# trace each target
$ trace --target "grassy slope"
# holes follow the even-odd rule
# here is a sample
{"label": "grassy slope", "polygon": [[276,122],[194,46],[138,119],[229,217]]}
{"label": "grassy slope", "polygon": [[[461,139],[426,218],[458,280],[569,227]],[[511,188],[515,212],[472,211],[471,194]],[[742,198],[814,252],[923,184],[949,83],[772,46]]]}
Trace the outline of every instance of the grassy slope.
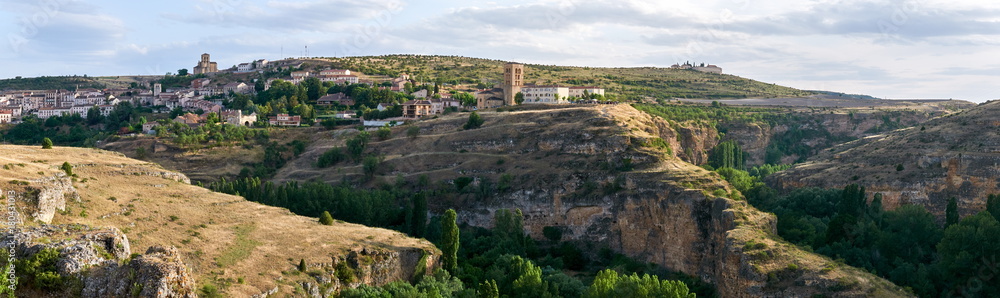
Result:
{"label": "grassy slope", "polygon": [[[293,215],[285,209],[271,207],[247,201],[241,197],[215,193],[206,189],[158,177],[136,174],[166,171],[157,165],[126,158],[117,153],[93,149],[57,147],[51,150],[42,150],[35,147],[1,145],[0,150],[0,164],[9,165],[10,170],[0,168],[0,186],[6,190],[15,188],[9,181],[14,180],[28,181],[56,174],[64,160],[76,165],[75,172],[83,182],[74,183],[82,198],[81,202],[67,202],[68,213],[55,215],[54,224],[80,223],[95,226],[114,226],[124,231],[131,242],[132,251],[141,253],[153,245],[177,245],[199,285],[225,279],[233,281],[226,291],[230,296],[249,296],[269,290],[277,285],[284,294],[293,291],[295,280],[312,279],[305,275],[284,275],[282,271],[293,272],[300,258],[312,263],[330,263],[331,257],[344,256],[345,252],[363,247],[392,249],[413,247],[437,251],[430,243],[393,231],[343,223],[326,226],[318,224],[315,218]],[[246,279],[246,284],[236,284],[238,278]]]}
{"label": "grassy slope", "polygon": [[[813,93],[725,74],[721,75],[688,70],[646,67],[638,68],[603,68],[558,66],[527,64],[525,83],[599,86],[607,89],[607,93],[630,99],[640,99],[647,96],[666,100],[675,97],[700,98],[790,97],[809,95]],[[459,83],[458,90],[470,90],[480,81],[498,87],[502,79],[502,68],[506,61],[450,56],[389,55],[314,59],[304,61],[303,68],[319,70],[329,67],[346,68],[364,73],[376,81],[407,72],[414,80],[433,83],[437,78],[446,83]]]}

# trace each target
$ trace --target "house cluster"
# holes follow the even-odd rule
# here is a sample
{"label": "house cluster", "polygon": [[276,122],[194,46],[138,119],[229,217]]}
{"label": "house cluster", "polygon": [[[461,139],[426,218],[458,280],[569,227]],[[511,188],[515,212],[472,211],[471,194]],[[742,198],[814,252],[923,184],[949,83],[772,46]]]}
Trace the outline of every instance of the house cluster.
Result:
{"label": "house cluster", "polygon": [[674,64],[669,68],[674,69],[688,69],[705,72],[711,73],[722,74],[722,68],[718,66],[709,64],[702,63],[698,65],[691,64],[690,62],[686,62],[683,64]]}
{"label": "house cluster", "polygon": [[52,90],[13,90],[0,93],[0,124],[10,123],[14,122],[22,116],[32,114],[44,119],[54,116],[66,115],[76,113],[85,117],[90,109],[96,107],[104,115],[108,115],[122,99],[101,90],[93,89],[77,89],[73,91],[56,89]]}

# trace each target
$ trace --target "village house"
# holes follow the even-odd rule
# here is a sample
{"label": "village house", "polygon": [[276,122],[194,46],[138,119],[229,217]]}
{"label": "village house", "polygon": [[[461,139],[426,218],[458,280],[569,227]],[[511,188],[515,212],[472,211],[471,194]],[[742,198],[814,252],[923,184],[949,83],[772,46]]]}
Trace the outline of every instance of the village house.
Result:
{"label": "village house", "polygon": [[291,72],[291,81],[293,84],[297,84],[303,81],[310,76],[310,72],[306,71],[293,71],[295,72]]}
{"label": "village house", "polygon": [[443,114],[444,110],[450,107],[460,107],[461,105],[459,101],[451,98],[441,98],[435,99],[428,100],[432,103],[431,114]]}
{"label": "village house", "polygon": [[427,100],[411,100],[402,104],[403,108],[403,118],[419,118],[425,116],[431,115],[433,106],[431,102]]}
{"label": "village house", "polygon": [[191,81],[191,88],[196,89],[201,89],[206,87],[210,84],[211,80],[207,78],[201,78],[199,79],[195,79]]}
{"label": "village house", "polygon": [[357,113],[353,111],[338,111],[334,116],[335,118],[340,119],[351,119],[355,117]]}
{"label": "village house", "polygon": [[241,63],[237,65],[236,73],[243,73],[250,72],[254,70],[253,64],[251,63]]}
{"label": "village house", "polygon": [[412,93],[410,94],[416,98],[427,98],[430,94],[430,93],[427,89],[423,89]]}
{"label": "village house", "polygon": [[342,92],[338,92],[340,93],[329,94],[322,97],[317,100],[317,105],[326,106],[335,105],[333,104],[338,104],[346,106],[353,106],[356,102],[351,98]]}
{"label": "village house", "polygon": [[12,122],[13,120],[13,111],[4,109],[0,111],[0,124],[8,124]]}
{"label": "village house", "polygon": [[190,110],[196,110],[200,109],[205,112],[213,112],[217,113],[222,110],[222,106],[208,101],[202,100],[190,100],[183,103],[184,107]]}
{"label": "village house", "polygon": [[276,126],[299,126],[301,123],[301,116],[291,116],[287,114],[279,114],[276,116],[269,117],[269,124]]}
{"label": "village house", "polygon": [[150,134],[151,135],[156,133],[154,129],[159,124],[155,122],[147,122],[142,125],[142,132],[146,134]]}
{"label": "village house", "polygon": [[174,122],[185,124],[193,127],[200,126],[200,123],[205,122],[206,118],[197,115],[193,113],[186,113],[186,114],[178,116],[173,119]]}
{"label": "village house", "polygon": [[251,93],[253,87],[245,83],[239,82],[233,82],[223,86],[223,92],[228,94],[229,92],[243,94]]}
{"label": "village house", "polygon": [[220,119],[226,122],[226,123],[234,125],[251,127],[257,120],[257,114],[253,113],[249,115],[243,115],[242,110],[228,110],[220,112]]}

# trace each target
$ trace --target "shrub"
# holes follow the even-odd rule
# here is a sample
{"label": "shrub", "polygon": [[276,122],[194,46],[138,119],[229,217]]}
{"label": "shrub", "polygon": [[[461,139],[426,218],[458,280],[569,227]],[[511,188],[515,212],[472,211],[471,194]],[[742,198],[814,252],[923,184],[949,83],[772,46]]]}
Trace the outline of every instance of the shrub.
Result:
{"label": "shrub", "polygon": [[323,153],[319,158],[316,165],[321,168],[328,167],[332,165],[336,164],[344,160],[345,156],[341,147],[335,147]]}
{"label": "shrub", "polygon": [[391,136],[392,131],[391,130],[388,126],[384,126],[379,128],[376,132],[377,137],[381,140],[388,140]]}
{"label": "shrub", "polygon": [[51,139],[47,138],[47,137],[42,140],[42,149],[52,149],[53,144],[51,140]]}
{"label": "shrub", "polygon": [[411,125],[407,128],[406,132],[407,136],[411,138],[415,138],[419,136],[420,132],[420,127],[415,125]]}
{"label": "shrub", "polygon": [[479,116],[477,112],[472,112],[469,117],[467,123],[462,127],[467,130],[480,128],[484,122],[484,120]]}
{"label": "shrub", "polygon": [[319,222],[324,225],[331,225],[335,222],[331,215],[328,211],[324,211],[319,218]]}
{"label": "shrub", "polygon": [[347,265],[347,262],[339,262],[335,267],[335,273],[337,277],[341,282],[349,284],[355,282],[357,278],[354,269]]}
{"label": "shrub", "polygon": [[365,176],[370,179],[374,177],[380,166],[383,160],[383,158],[375,156],[369,156],[364,158],[362,165]]}
{"label": "shrub", "polygon": [[68,176],[73,176],[73,167],[70,163],[66,162],[64,162],[61,167],[61,168],[67,175]]}
{"label": "shrub", "polygon": [[297,267],[300,272],[305,272],[307,271],[307,267],[305,261],[304,263],[304,259],[300,259],[300,262]]}

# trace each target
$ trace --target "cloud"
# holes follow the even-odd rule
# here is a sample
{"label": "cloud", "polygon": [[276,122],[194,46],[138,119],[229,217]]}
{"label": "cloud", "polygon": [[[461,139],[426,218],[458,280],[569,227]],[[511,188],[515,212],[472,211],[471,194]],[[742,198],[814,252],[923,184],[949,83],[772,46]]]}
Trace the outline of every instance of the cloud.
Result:
{"label": "cloud", "polygon": [[180,15],[173,13],[163,14],[165,18],[192,24],[207,25],[222,27],[240,27],[285,32],[318,31],[331,31],[340,30],[343,25],[350,25],[352,21],[364,20],[374,18],[385,18],[403,8],[403,3],[396,0],[377,0],[361,1],[339,0],[321,0],[306,2],[295,2],[269,1],[261,5],[246,3],[240,0],[230,1],[202,1],[206,4],[196,6],[193,16]]}
{"label": "cloud", "polygon": [[[114,54],[116,43],[123,39],[126,33],[126,26],[120,19],[101,12],[99,7],[78,1],[61,0],[57,1],[39,2],[37,6],[20,4],[10,6],[12,12],[20,16],[17,26],[18,30],[9,35],[14,57],[32,57],[48,59],[86,59]],[[10,4],[4,1],[3,5]]]}
{"label": "cloud", "polygon": [[727,30],[757,35],[779,35],[790,36],[813,35],[851,35],[855,34],[894,37],[909,40],[917,40],[933,37],[975,34],[984,34],[993,35],[1000,34],[1000,23],[989,19],[998,14],[1000,10],[988,9],[975,11],[942,9],[929,5],[923,5],[916,1],[890,2],[885,1],[873,2],[839,1],[817,4],[807,11],[788,12],[784,14],[759,16],[751,19],[736,21],[726,26]]}

